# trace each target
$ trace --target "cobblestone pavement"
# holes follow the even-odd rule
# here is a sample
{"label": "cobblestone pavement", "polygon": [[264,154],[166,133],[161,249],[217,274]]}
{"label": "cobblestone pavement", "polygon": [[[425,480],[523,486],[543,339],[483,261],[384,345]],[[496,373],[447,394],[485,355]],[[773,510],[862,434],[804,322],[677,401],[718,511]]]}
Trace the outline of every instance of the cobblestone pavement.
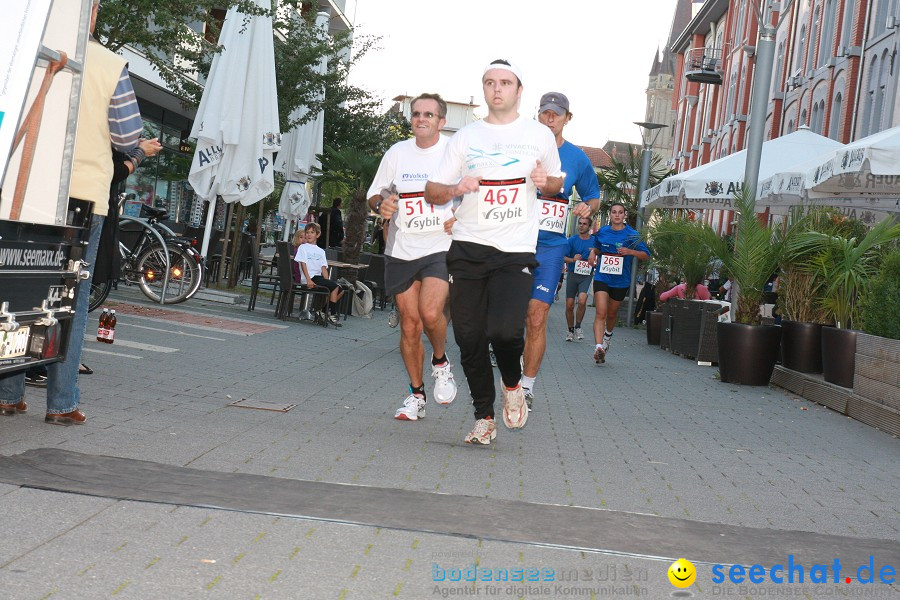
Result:
{"label": "cobblestone pavement", "polygon": [[[501,426],[495,445],[471,448],[461,441],[474,422],[461,368],[453,366],[461,394],[448,408],[429,403],[423,421],[402,423],[391,418],[405,395],[407,378],[397,348],[399,330],[386,327],[387,313],[376,310],[373,319],[350,318],[340,330],[275,320],[263,297],[255,310],[194,300],[172,307],[152,306],[127,289],[112,294],[109,304],[119,315],[115,345],[97,344],[92,335],[98,313],[92,313],[83,358],[97,373],[81,377],[82,405],[90,420],[83,426],[60,427],[44,424],[42,391],[28,388],[29,413],[0,420],[0,456],[37,448],[55,448],[217,471],[621,511],[700,522],[900,541],[900,444],[896,438],[777,389],[744,387],[717,382],[715,370],[647,346],[643,331],[618,327],[606,365],[593,364],[590,340],[566,343],[562,303],[551,309],[547,354],[537,383],[535,407],[524,430],[512,433]],[[626,555],[503,542],[416,531],[414,512],[407,531],[290,517],[116,500],[0,484],[4,534],[0,540],[0,596],[14,598],[423,598],[489,596],[515,598],[600,597],[618,595],[665,598],[677,591],[664,575],[670,561]],[[715,587],[709,564],[702,564],[690,592],[695,597],[749,597],[795,590],[797,597],[841,597],[858,591],[894,597],[899,587],[876,584],[783,586]],[[465,569],[473,564],[486,569],[537,569],[541,582],[465,583]],[[288,412],[243,409],[228,405],[242,398],[297,405]],[[442,511],[441,495],[420,511]],[[447,350],[454,363],[459,355],[452,342]],[[543,576],[549,568],[556,574],[552,583]]]}

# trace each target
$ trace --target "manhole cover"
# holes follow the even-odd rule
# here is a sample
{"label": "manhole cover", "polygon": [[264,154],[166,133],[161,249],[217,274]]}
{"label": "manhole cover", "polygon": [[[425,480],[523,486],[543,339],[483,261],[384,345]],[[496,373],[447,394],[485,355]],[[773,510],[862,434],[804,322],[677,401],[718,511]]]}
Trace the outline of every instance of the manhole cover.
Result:
{"label": "manhole cover", "polygon": [[279,402],[243,398],[229,403],[228,406],[252,409],[264,410],[280,412],[286,412],[296,407],[296,404],[287,404]]}

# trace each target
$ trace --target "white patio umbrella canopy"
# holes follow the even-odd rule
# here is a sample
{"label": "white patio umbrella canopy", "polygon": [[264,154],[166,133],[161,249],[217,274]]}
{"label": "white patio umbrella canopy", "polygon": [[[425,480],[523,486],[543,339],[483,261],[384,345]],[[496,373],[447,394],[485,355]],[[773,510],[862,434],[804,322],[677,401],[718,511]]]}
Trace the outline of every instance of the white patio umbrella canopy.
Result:
{"label": "white patio umbrella canopy", "polygon": [[[733,195],[742,187],[747,154],[745,150],[738,152],[668,178],[644,193],[641,199],[641,209],[654,208],[722,209],[732,209]],[[767,141],[763,144],[760,164],[759,179],[763,180],[795,165],[821,156],[828,150],[841,145],[835,141],[812,132],[804,127],[790,134]]]}
{"label": "white patio umbrella canopy", "polygon": [[[827,159],[820,157],[795,166],[789,171],[780,173],[761,181],[756,204],[757,208],[768,208],[772,214],[787,214],[793,206],[811,207],[824,206],[835,208],[845,215],[859,220],[871,226],[892,214],[900,212],[899,198],[873,195],[853,197],[833,196],[817,198],[810,198],[805,187],[807,173]],[[834,155],[832,151],[828,156]]]}
{"label": "white patio umbrella canopy", "polygon": [[831,153],[806,173],[805,189],[810,199],[832,196],[855,197],[869,195],[900,196],[900,125],[854,141]]}
{"label": "white patio umbrella canopy", "polygon": [[[244,205],[254,204],[274,190],[273,170],[274,154],[280,147],[279,121],[276,92],[272,22],[269,16],[249,16],[231,9],[227,13],[219,40],[224,49],[214,57],[191,133],[198,140],[188,179],[198,197],[210,201],[201,254],[207,255],[217,195],[226,202],[240,202]],[[270,0],[253,0],[261,9],[270,10]]]}
{"label": "white patio umbrella canopy", "polygon": [[[307,182],[314,169],[321,166],[317,156],[323,152],[324,123],[324,112],[320,111],[313,119],[291,130],[283,136],[281,153],[279,152],[276,169],[285,174],[285,184],[279,203],[278,214],[286,218],[283,239],[288,241],[291,220],[298,220],[307,214],[311,203],[307,187]],[[319,12],[316,19],[316,27],[327,32],[330,15],[326,12]],[[300,120],[307,112],[307,107],[299,107],[291,116],[291,121]],[[327,69],[327,59],[323,56],[316,68],[319,73],[325,73]]]}

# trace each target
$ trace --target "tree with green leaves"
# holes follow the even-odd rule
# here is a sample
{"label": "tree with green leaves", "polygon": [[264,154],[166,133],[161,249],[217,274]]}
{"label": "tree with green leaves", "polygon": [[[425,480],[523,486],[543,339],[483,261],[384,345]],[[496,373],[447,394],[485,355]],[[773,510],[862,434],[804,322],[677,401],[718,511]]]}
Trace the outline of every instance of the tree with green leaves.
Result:
{"label": "tree with green leaves", "polygon": [[[366,220],[368,212],[366,193],[374,178],[380,163],[380,155],[373,155],[356,148],[347,148],[339,149],[326,145],[324,153],[320,157],[323,166],[314,177],[318,183],[333,183],[342,194],[348,197],[346,234],[343,242],[344,260],[349,263],[357,263],[362,249],[366,231]],[[357,273],[352,269],[347,278],[352,283],[356,282]]]}
{"label": "tree with green leaves", "polygon": [[[622,162],[612,156],[610,167],[600,167],[597,177],[602,194],[601,211],[608,212],[612,204],[618,202],[623,203],[626,209],[628,222],[634,224],[638,212],[640,199],[636,196],[639,188],[642,161],[641,152],[638,148],[629,146],[630,151]],[[654,186],[671,173],[659,155],[654,154],[651,159],[648,187]]]}

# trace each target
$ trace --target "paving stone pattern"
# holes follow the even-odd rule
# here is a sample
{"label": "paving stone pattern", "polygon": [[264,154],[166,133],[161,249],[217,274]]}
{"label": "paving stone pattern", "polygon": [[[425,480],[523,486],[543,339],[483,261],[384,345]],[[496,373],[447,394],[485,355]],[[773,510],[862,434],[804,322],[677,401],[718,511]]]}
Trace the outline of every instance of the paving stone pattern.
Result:
{"label": "paving stone pattern", "polygon": [[[609,509],[735,525],[900,540],[900,444],[896,438],[782,391],[719,383],[714,370],[646,345],[644,331],[617,328],[606,365],[594,365],[590,340],[566,343],[562,303],[551,309],[547,354],[536,387],[535,407],[524,430],[513,433],[500,426],[495,445],[471,448],[461,441],[474,422],[461,368],[453,366],[461,393],[449,408],[429,402],[425,420],[404,423],[391,418],[406,393],[407,378],[397,347],[400,330],[387,327],[387,313],[376,310],[372,319],[350,318],[341,330],[275,320],[266,301],[254,311],[193,300],[176,307],[154,308],[128,289],[113,293],[110,302],[119,316],[116,339],[133,342],[128,348],[86,341],[84,359],[97,373],[81,377],[82,405],[90,420],[84,426],[60,427],[43,424],[43,392],[28,388],[29,413],[0,420],[0,453],[8,455],[41,446],[140,459],[210,470]],[[665,568],[653,561],[304,520],[94,498],[0,485],[0,506],[7,517],[0,540],[0,588],[4,597],[127,598],[215,597],[236,598],[430,598],[450,595],[433,582],[432,563],[447,554],[457,566],[490,559],[493,566],[610,564],[649,569],[649,598],[670,597]],[[242,397],[298,404],[288,413],[239,409],[226,404]],[[712,595],[708,568],[701,569],[694,596]],[[561,597],[575,594],[527,594],[506,597]],[[451,341],[447,352],[455,364],[459,354]]]}

